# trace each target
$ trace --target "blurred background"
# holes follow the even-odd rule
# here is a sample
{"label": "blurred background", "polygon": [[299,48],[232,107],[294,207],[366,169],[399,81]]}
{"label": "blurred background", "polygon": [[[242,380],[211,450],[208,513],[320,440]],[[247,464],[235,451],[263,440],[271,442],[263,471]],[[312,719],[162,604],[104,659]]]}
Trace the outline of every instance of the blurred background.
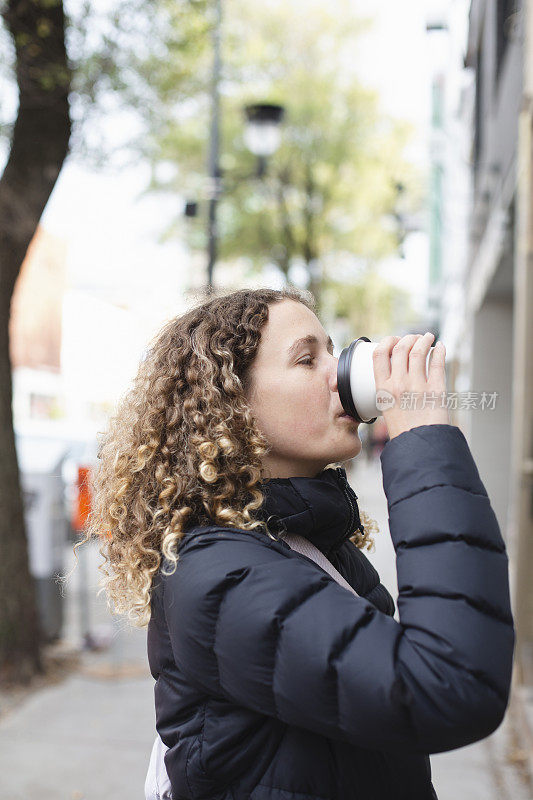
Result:
{"label": "blurred background", "polygon": [[[354,338],[431,331],[446,344],[448,402],[451,420],[466,436],[506,541],[517,639],[512,696],[503,726],[484,741],[430,758],[438,800],[532,798],[533,742],[533,0],[328,0],[271,0],[267,4],[254,0],[1,0],[0,39],[0,767],[2,800],[140,798],[154,735],[153,683],[146,658],[146,632],[111,614],[97,588],[100,556],[95,542],[73,551],[84,530],[99,432],[132,379],[153,334],[203,294],[291,283],[314,292],[322,324],[334,340],[336,357]],[[362,507],[380,523],[375,552],[368,555],[396,601],[398,591],[379,456],[388,436],[382,416],[373,424],[360,424],[363,452],[345,465]]]}

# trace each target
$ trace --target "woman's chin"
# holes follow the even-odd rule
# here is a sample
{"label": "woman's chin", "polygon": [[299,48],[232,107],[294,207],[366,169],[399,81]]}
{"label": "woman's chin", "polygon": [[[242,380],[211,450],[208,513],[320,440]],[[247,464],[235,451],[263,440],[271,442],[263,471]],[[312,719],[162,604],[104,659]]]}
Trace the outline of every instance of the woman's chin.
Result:
{"label": "woman's chin", "polygon": [[361,440],[357,434],[357,429],[351,431],[349,444],[343,447],[339,447],[339,456],[337,457],[337,461],[348,460],[357,456],[362,451],[362,444]]}

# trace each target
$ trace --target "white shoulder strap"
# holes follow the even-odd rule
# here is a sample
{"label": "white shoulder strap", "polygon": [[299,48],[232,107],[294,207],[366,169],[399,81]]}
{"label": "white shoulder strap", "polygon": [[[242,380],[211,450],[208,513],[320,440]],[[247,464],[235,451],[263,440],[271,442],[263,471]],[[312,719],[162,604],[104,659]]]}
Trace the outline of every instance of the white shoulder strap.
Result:
{"label": "white shoulder strap", "polygon": [[170,781],[167,774],[164,756],[168,748],[162,741],[157,732],[154,742],[151,753],[149,764],[145,781],[145,800],[172,800],[172,795]]}
{"label": "white shoulder strap", "polygon": [[347,589],[355,595],[360,596],[335,568],[331,562],[327,559],[321,551],[317,548],[306,538],[296,534],[282,532],[281,535],[284,541],[288,543],[291,548],[301,553],[314,561],[342,586]]}

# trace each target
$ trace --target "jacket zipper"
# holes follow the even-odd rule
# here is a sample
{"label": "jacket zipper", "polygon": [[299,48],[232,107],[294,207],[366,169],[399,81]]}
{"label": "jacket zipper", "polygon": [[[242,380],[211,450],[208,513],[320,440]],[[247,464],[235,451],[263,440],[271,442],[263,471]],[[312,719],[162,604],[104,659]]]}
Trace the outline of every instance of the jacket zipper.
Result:
{"label": "jacket zipper", "polygon": [[[336,469],[341,480],[341,487],[345,496],[349,502],[350,510],[350,518],[346,529],[343,536],[342,541],[345,541],[347,535],[350,531],[355,520],[355,509],[353,503],[353,499],[351,495],[353,491],[349,485],[347,480],[342,473],[342,468],[338,467]],[[362,530],[362,525],[360,524],[357,529]],[[357,501],[357,495],[353,493],[356,499]]]}

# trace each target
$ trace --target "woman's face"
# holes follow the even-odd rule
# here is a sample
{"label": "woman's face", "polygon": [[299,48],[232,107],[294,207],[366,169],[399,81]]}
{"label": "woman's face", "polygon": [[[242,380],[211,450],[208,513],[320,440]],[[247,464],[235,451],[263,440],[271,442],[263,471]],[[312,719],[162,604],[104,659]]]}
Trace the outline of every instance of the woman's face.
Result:
{"label": "woman's face", "polygon": [[[272,449],[264,459],[265,478],[314,477],[330,463],[351,459],[361,451],[361,441],[358,434],[359,423],[349,417],[339,418],[343,410],[337,387],[337,359],[333,354],[333,345],[315,314],[303,304],[289,299],[269,304],[269,318],[262,330],[258,350],[251,368],[251,387],[248,399],[259,427]],[[316,342],[295,342],[304,337],[316,337]]]}

